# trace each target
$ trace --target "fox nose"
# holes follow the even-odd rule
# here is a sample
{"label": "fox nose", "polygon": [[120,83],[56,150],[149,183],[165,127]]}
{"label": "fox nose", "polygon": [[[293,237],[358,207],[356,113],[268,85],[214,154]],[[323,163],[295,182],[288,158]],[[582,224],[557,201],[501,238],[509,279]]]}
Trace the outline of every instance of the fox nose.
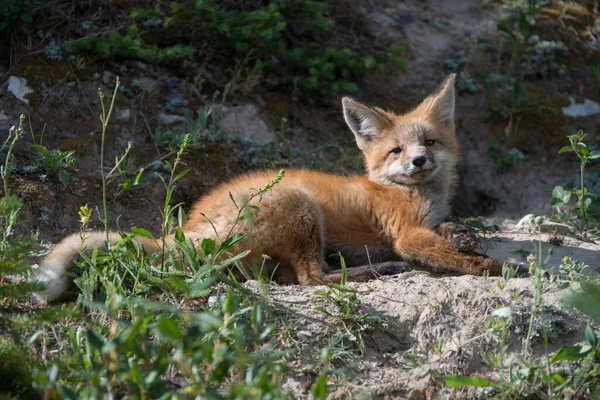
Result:
{"label": "fox nose", "polygon": [[427,161],[427,160],[425,156],[418,156],[412,159],[413,166],[414,165],[418,167],[422,167]]}

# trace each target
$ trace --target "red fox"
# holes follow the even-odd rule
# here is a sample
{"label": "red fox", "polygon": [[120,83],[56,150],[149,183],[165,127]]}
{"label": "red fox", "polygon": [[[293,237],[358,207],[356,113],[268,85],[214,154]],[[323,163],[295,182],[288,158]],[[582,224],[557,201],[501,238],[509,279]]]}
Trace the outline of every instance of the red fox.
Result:
{"label": "red fox", "polygon": [[[278,174],[275,170],[247,173],[217,187],[202,197],[192,206],[182,230],[186,236],[198,243],[205,238],[213,238],[218,243],[230,235],[245,231],[249,234],[231,250],[238,253],[249,248],[250,252],[244,260],[244,266],[266,255],[270,258],[268,274],[281,283],[296,283],[307,285],[340,281],[341,274],[328,264],[329,255],[341,253],[348,265],[348,279],[356,281],[367,280],[379,274],[392,274],[401,272],[407,264],[417,264],[437,271],[450,270],[477,276],[488,270],[491,275],[501,275],[503,263],[497,260],[459,253],[447,239],[437,234],[434,229],[447,216],[456,181],[456,166],[459,154],[454,125],[454,75],[450,75],[440,87],[412,111],[399,115],[366,105],[348,97],[342,99],[344,117],[364,155],[367,176],[340,176],[309,170],[287,170],[282,180],[259,199],[253,199],[251,205],[257,206],[251,225],[244,220],[237,223],[238,209],[231,197],[239,204],[248,198],[252,189],[263,187]],[[39,279],[47,287],[36,295],[38,299],[51,301],[60,296],[68,287],[67,271],[84,247],[78,235],[71,235],[54,248],[40,265]],[[85,247],[104,246],[105,234],[95,231],[85,243]],[[158,245],[148,238],[139,237],[135,240],[150,252],[159,250]],[[109,241],[121,239],[117,233],[111,233]]]}

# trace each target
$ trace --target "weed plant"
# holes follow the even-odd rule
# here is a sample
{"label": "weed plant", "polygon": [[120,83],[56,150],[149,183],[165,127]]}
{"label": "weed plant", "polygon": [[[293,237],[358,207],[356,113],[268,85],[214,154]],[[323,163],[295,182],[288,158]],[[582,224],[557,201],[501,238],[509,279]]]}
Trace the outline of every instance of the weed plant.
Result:
{"label": "weed plant", "polygon": [[311,392],[315,398],[324,399],[328,393],[327,380],[329,376],[350,372],[353,368],[349,362],[358,356],[363,354],[365,348],[364,335],[378,328],[386,328],[386,321],[384,317],[365,313],[360,310],[361,302],[357,294],[357,290],[348,285],[347,268],[344,258],[340,254],[341,268],[341,277],[340,284],[332,283],[327,285],[327,289],[317,290],[314,294],[316,298],[323,299],[329,307],[319,306],[314,309],[329,317],[333,326],[338,328],[332,333],[335,339],[330,341],[328,345],[322,350],[321,355],[320,373],[313,385]]}
{"label": "weed plant", "polygon": [[61,151],[57,149],[50,150],[45,146],[41,144],[32,144],[28,146],[39,154],[41,166],[47,176],[51,176],[57,173],[61,183],[66,187],[70,176],[66,168],[72,165],[74,161],[73,155],[76,152],[72,150],[68,151]]}
{"label": "weed plant", "polygon": [[9,170],[8,166],[16,143],[24,136],[23,122],[25,118],[22,114],[18,127],[13,126],[10,130],[6,141],[3,146],[8,146],[5,162],[0,167],[0,172],[3,182],[3,195],[0,199],[0,309],[13,304],[27,295],[39,286],[27,280],[30,268],[27,262],[28,258],[34,254],[37,249],[37,232],[23,235],[17,235],[18,215],[23,205],[22,200],[9,192]]}
{"label": "weed plant", "polygon": [[252,86],[257,79],[267,84],[292,88],[301,93],[324,92],[353,92],[357,90],[355,80],[361,77],[366,71],[380,69],[383,64],[389,63],[402,66],[406,63],[399,57],[403,49],[399,47],[392,47],[382,50],[375,49],[369,54],[356,54],[331,34],[327,16],[327,3],[314,0],[284,0],[261,3],[241,8],[226,6],[223,1],[210,1],[171,3],[170,7],[142,8],[133,10],[130,15],[132,23],[122,31],[111,31],[104,35],[91,34],[67,43],[67,52],[76,55],[92,55],[102,58],[135,58],[151,63],[158,63],[181,59],[199,60],[205,66],[216,65],[215,74],[229,69],[229,81],[239,82],[243,76]]}
{"label": "weed plant", "polygon": [[[590,193],[585,185],[585,179],[586,165],[593,160],[600,159],[600,152],[590,150],[584,141],[587,134],[580,130],[576,134],[567,136],[570,142],[570,146],[564,146],[559,150],[559,154],[571,152],[575,154],[579,160],[579,186],[570,190],[566,190],[561,186],[556,186],[552,193],[552,199],[551,206],[556,210],[561,219],[569,222],[575,226],[580,231],[585,233],[591,229],[596,233],[600,223],[600,216],[595,208],[597,208],[599,203],[598,195]],[[561,208],[567,206],[574,195],[576,198],[576,205],[573,207],[573,216],[561,212]]]}
{"label": "weed plant", "polygon": [[357,295],[357,290],[348,285],[347,273],[347,269],[344,258],[340,255],[342,274],[340,284],[328,284],[327,289],[315,291],[315,297],[324,299],[334,307],[335,311],[330,311],[326,308],[321,306],[314,308],[334,320],[342,329],[342,336],[353,343],[360,354],[364,351],[364,342],[363,333],[383,324],[385,320],[379,316],[366,314],[359,311],[361,302]]}

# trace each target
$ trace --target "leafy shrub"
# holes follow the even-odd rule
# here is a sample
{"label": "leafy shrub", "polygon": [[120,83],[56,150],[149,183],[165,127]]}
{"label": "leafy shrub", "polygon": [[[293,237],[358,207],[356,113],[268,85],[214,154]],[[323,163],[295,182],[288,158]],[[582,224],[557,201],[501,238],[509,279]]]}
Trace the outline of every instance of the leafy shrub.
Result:
{"label": "leafy shrub", "polygon": [[128,27],[125,35],[121,35],[116,31],[110,31],[104,41],[100,39],[97,35],[89,35],[81,39],[67,42],[67,51],[72,54],[89,53],[96,55],[102,58],[137,58],[152,63],[158,63],[177,59],[190,58],[194,55],[194,50],[191,46],[179,45],[170,46],[166,48],[160,48],[155,45],[146,45],[139,37],[139,28],[133,25]]}
{"label": "leafy shrub", "polygon": [[47,5],[46,1],[42,0],[8,0],[0,2],[0,33],[3,33],[33,21],[33,16],[32,14],[34,7],[42,7]]}
{"label": "leafy shrub", "polygon": [[0,375],[2,378],[0,381],[0,399],[34,399],[39,398],[39,395],[32,386],[33,381],[31,372],[34,364],[25,350],[9,343],[4,343],[0,342]]}
{"label": "leafy shrub", "polygon": [[58,177],[63,185],[67,186],[69,174],[66,170],[66,168],[74,163],[73,155],[76,151],[61,151],[57,149],[50,150],[43,145],[39,144],[33,144],[28,146],[37,153],[39,157],[39,161],[46,175],[53,175],[58,173]]}
{"label": "leafy shrub", "polygon": [[9,162],[15,144],[24,134],[23,126],[24,118],[22,114],[18,128],[13,126],[4,145],[8,145],[6,159],[4,165],[0,166],[0,172],[3,182],[3,196],[0,200],[0,306],[4,306],[28,294],[37,286],[26,281],[29,270],[27,259],[33,252],[37,244],[37,233],[32,233],[25,235],[16,235],[17,219],[22,203],[21,199],[17,196],[10,194],[8,186]]}
{"label": "leafy shrub", "polygon": [[[68,350],[62,355],[59,363],[52,363],[45,372],[36,374],[35,387],[44,395],[55,393],[64,398],[93,398],[102,393],[112,398],[125,395],[129,398],[189,398],[193,397],[212,398],[278,399],[287,398],[281,388],[282,357],[286,354],[273,351],[267,343],[272,328],[266,325],[261,305],[243,307],[233,289],[229,289],[221,306],[209,311],[190,312],[172,305],[140,299],[127,299],[127,314],[131,313],[131,320],[119,319],[118,327],[112,334],[99,329],[81,328],[76,332],[69,328]],[[119,303],[108,312],[116,318],[125,308],[125,303]]]}
{"label": "leafy shrub", "polygon": [[597,211],[598,204],[598,196],[589,192],[585,182],[586,165],[600,158],[600,152],[591,150],[583,140],[588,135],[581,130],[575,134],[567,136],[571,145],[562,147],[559,151],[559,154],[569,152],[575,153],[579,160],[580,166],[580,175],[579,186],[567,191],[561,186],[556,186],[552,193],[552,200],[551,205],[558,213],[561,217],[561,207],[568,205],[574,195],[577,199],[576,205],[573,208],[574,216],[562,215],[563,219],[571,223],[583,232],[589,230],[597,232],[600,221],[600,216]]}
{"label": "leafy shrub", "polygon": [[281,85],[308,92],[344,91],[353,92],[357,89],[354,81],[362,76],[366,71],[380,69],[383,63],[405,64],[399,57],[403,49],[399,47],[394,47],[367,55],[356,54],[331,34],[326,16],[327,4],[317,0],[280,0],[239,10],[213,0],[198,2],[186,1],[158,9],[135,9],[130,15],[134,23],[123,33],[114,30],[102,37],[91,35],[67,43],[67,51],[73,54],[90,54],[105,58],[137,58],[147,62],[156,63],[179,59],[196,59],[204,66],[217,65],[216,71],[246,68],[261,72],[263,81],[271,85]]}

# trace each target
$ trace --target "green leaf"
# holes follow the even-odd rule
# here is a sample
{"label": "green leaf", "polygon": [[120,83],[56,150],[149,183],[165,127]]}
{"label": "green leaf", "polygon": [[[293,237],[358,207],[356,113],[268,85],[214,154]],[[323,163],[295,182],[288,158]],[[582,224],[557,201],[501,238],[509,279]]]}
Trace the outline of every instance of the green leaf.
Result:
{"label": "green leaf", "polygon": [[558,153],[560,154],[563,153],[572,151],[572,147],[570,146],[565,146],[561,148]]}
{"label": "green leaf", "polygon": [[226,313],[233,313],[235,310],[236,301],[236,297],[234,292],[232,288],[229,288],[228,291],[226,299],[223,306],[223,311]]}
{"label": "green leaf", "polygon": [[138,185],[139,182],[142,177],[144,170],[144,168],[140,168],[138,174],[136,176],[133,184],[136,185]]}
{"label": "green leaf", "polygon": [[592,351],[592,347],[588,345],[584,346],[566,346],[559,348],[552,358],[551,363],[558,361],[575,361],[583,358]]}
{"label": "green leaf", "polygon": [[588,159],[596,159],[600,158],[600,152],[594,151],[592,151],[588,157]]}
{"label": "green leaf", "polygon": [[217,252],[216,255],[220,255],[221,254],[225,251],[231,248],[240,241],[244,239],[247,235],[246,233],[238,233],[236,234],[231,236],[221,243]]}
{"label": "green leaf", "polygon": [[182,230],[181,229],[177,229],[175,235],[175,240],[181,243],[184,243],[185,241],[185,236]]}
{"label": "green leaf", "polygon": [[105,343],[105,339],[99,334],[93,331],[88,329],[86,332],[86,346],[88,350],[88,356],[91,356],[92,352],[89,350],[96,350],[101,351]]}
{"label": "green leaf", "polygon": [[496,385],[487,379],[482,377],[475,376],[455,375],[445,375],[444,380],[447,386],[451,388],[456,388],[466,386],[491,387]]}
{"label": "green leaf", "polygon": [[589,343],[593,348],[596,348],[598,341],[598,339],[595,333],[590,324],[590,322],[588,319],[587,325],[585,331],[585,336]]}
{"label": "green leaf", "polygon": [[173,340],[178,340],[182,334],[181,330],[175,321],[167,317],[162,317],[159,321],[158,325],[158,329],[160,333],[169,338]]}
{"label": "green leaf", "polygon": [[52,155],[48,149],[44,146],[42,145],[33,144],[29,145],[30,148],[40,153],[41,153],[44,158],[50,158],[53,156]]}
{"label": "green leaf", "polygon": [[27,342],[27,345],[28,347],[32,345],[37,340],[39,336],[41,336],[44,332],[43,330],[39,330],[33,334]]}
{"label": "green leaf", "polygon": [[188,295],[190,290],[189,286],[182,278],[175,276],[171,276],[166,278],[166,280],[170,285],[171,287],[180,291],[187,295]]}
{"label": "green leaf", "polygon": [[184,209],[182,208],[184,207],[179,207],[178,210],[178,218],[177,216],[178,221],[178,225],[181,227],[183,227],[184,223],[187,221],[187,217]]}
{"label": "green leaf", "polygon": [[565,383],[566,381],[563,376],[557,373],[552,373],[550,377],[557,383],[560,385],[561,384]]}
{"label": "green leaf", "polygon": [[566,190],[560,186],[557,186],[553,189],[552,194],[551,207],[559,207],[565,204],[569,203],[572,194],[571,192]]}
{"label": "green leaf", "polygon": [[70,176],[68,172],[67,171],[63,169],[59,169],[58,173],[59,177],[60,180],[64,187],[67,187],[68,181]]}
{"label": "green leaf", "polygon": [[522,368],[516,371],[515,376],[520,380],[528,379],[531,375],[532,369],[530,368],[525,368]]}
{"label": "green leaf", "polygon": [[539,103],[543,97],[544,96],[538,95],[531,100],[527,103],[527,106],[534,106],[538,104],[540,104]]}
{"label": "green leaf", "polygon": [[173,178],[173,183],[180,179],[184,176],[189,172],[189,170],[185,170],[176,175],[174,179]]}
{"label": "green leaf", "polygon": [[136,234],[137,236],[148,237],[154,239],[154,237],[151,232],[143,228],[133,227],[130,229],[132,233]]}
{"label": "green leaf", "polygon": [[206,330],[216,329],[220,327],[223,322],[220,318],[208,312],[201,312],[203,313],[193,315],[192,318],[193,323],[202,326]]}
{"label": "green leaf", "polygon": [[231,192],[229,192],[229,196],[235,207],[239,209],[239,208]]}
{"label": "green leaf", "polygon": [[513,86],[513,98],[516,104],[516,105],[520,105],[522,103],[524,96],[524,91],[522,87],[516,82],[515,82]]}
{"label": "green leaf", "polygon": [[325,309],[324,307],[319,306],[314,308],[316,309],[314,310],[322,312],[329,316],[333,317],[334,315]]}
{"label": "green leaf", "polygon": [[314,384],[311,390],[311,392],[315,399],[325,399],[328,393],[327,382],[327,374],[321,374],[317,379]]}
{"label": "green leaf", "polygon": [[201,245],[202,256],[205,257],[214,254],[216,244],[214,240],[209,238],[207,238],[202,240]]}
{"label": "green leaf", "polygon": [[251,325],[253,329],[260,329],[263,323],[263,319],[262,310],[260,304],[255,304],[253,307],[251,317]]}
{"label": "green leaf", "polygon": [[340,284],[344,286],[346,285],[348,281],[347,274],[347,269],[344,257],[339,253],[341,263],[342,275]]}

